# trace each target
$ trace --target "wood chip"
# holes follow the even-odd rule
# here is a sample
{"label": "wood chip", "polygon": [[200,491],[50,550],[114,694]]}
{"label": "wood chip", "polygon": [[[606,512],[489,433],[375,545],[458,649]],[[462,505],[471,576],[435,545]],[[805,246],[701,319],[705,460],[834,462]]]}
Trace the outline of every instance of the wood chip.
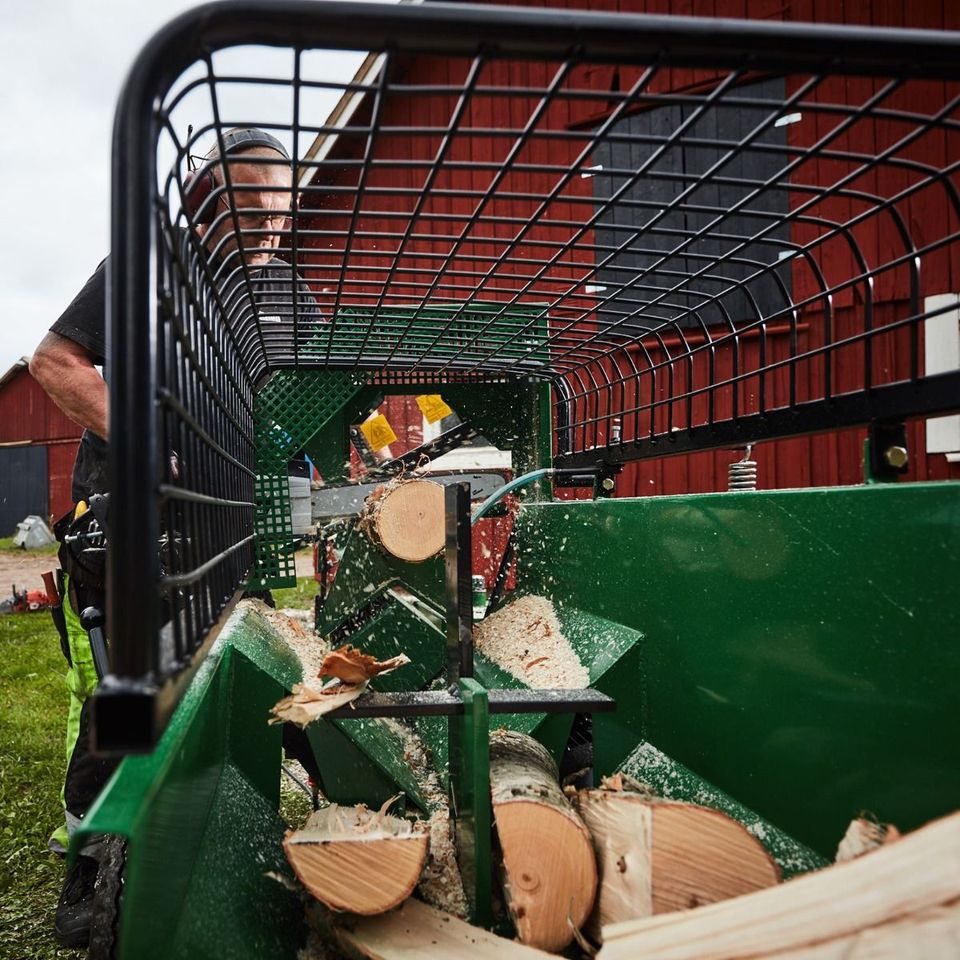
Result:
{"label": "wood chip", "polygon": [[346,644],[327,654],[322,661],[319,671],[318,677],[334,677],[345,683],[352,684],[361,683],[378,675],[388,673],[409,662],[409,658],[403,653],[384,661],[379,661],[350,644]]}
{"label": "wood chip", "polygon": [[337,682],[320,687],[302,683],[294,684],[291,695],[280,700],[271,710],[271,717],[268,722],[272,724],[288,721],[302,728],[325,714],[349,703],[361,695],[367,687],[368,680],[360,683],[348,684]]}

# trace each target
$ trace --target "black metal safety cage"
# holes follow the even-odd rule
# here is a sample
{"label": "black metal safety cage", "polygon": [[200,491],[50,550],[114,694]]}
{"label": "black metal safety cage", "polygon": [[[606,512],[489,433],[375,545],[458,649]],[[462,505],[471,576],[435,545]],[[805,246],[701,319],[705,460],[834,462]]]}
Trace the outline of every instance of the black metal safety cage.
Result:
{"label": "black metal safety cage", "polygon": [[[955,307],[958,279],[960,36],[951,34],[444,4],[401,5],[230,0],[192,10],[156,35],[133,66],[119,102],[114,134],[109,319],[113,515],[109,581],[112,672],[102,686],[96,713],[103,747],[151,744],[252,564],[257,450],[256,394],[276,371],[318,368],[401,382],[537,377],[554,388],[556,466],[572,469],[864,422],[950,411],[960,405],[960,372],[927,374],[923,361],[924,326]],[[292,161],[269,149],[204,163],[231,127],[256,126],[282,139]],[[213,178],[206,207],[185,202],[197,164]],[[271,59],[262,71],[233,55],[251,43],[268,49]]]}

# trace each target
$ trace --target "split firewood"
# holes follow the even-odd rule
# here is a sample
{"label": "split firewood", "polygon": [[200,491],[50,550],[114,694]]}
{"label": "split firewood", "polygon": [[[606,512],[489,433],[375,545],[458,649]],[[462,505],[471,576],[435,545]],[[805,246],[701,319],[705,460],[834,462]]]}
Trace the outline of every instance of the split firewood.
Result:
{"label": "split firewood", "polygon": [[398,909],[382,916],[366,918],[348,926],[336,926],[333,931],[339,944],[350,956],[370,960],[448,960],[467,956],[475,960],[547,960],[549,955],[539,950],[505,939],[411,898]]}
{"label": "split firewood", "polygon": [[422,562],[438,554],[444,548],[445,534],[444,486],[425,479],[408,479],[389,482],[374,490],[367,499],[358,521],[358,526],[374,544],[392,556],[410,562]]}
{"label": "split firewood", "polygon": [[597,870],[589,834],[558,785],[558,770],[549,752],[533,738],[513,731],[499,730],[490,735],[490,772],[492,805],[503,866],[505,899],[521,942],[555,953],[568,945],[591,911],[597,884]]}
{"label": "split firewood", "polygon": [[619,775],[604,781],[601,789],[580,790],[573,803],[592,836],[599,867],[599,890],[589,929],[596,939],[605,925],[708,904],[778,884],[780,876],[778,867],[763,846],[742,825],[720,811],[691,804],[658,799],[646,786]]}
{"label": "split firewood", "polygon": [[296,875],[311,894],[332,910],[367,915],[382,913],[401,903],[413,892],[424,866],[428,847],[428,834],[420,824],[386,814],[387,802],[380,811],[370,811],[365,806],[343,807],[335,804],[314,812],[302,829],[288,833],[283,844],[286,855]]}
{"label": "split firewood", "polygon": [[[692,911],[683,911],[604,927],[601,960],[630,960],[648,955],[663,960],[730,960],[742,957],[838,958],[907,956],[956,957],[956,916],[951,912],[960,897],[960,813],[955,813],[857,858],[793,879],[788,883]],[[943,942],[932,952],[887,950],[888,943],[902,941],[894,927],[879,928],[908,919]],[[947,919],[934,930],[926,923],[936,916]],[[825,946],[831,941],[839,941],[831,951]]]}
{"label": "split firewood", "polygon": [[921,958],[925,960],[956,960],[960,955],[960,901],[955,901],[858,931],[849,935],[825,941],[786,952],[778,951],[752,960],[900,960],[904,958]]}
{"label": "split firewood", "polygon": [[835,860],[840,863],[854,859],[883,845],[900,839],[901,835],[895,826],[888,824],[880,824],[875,820],[864,816],[852,820],[838,848]]}
{"label": "split firewood", "polygon": [[411,661],[402,653],[385,661],[379,661],[348,644],[328,653],[321,664],[318,677],[335,677],[334,682],[321,686],[304,683],[298,683],[293,686],[291,695],[282,699],[271,710],[270,724],[288,721],[303,727],[327,713],[346,705],[358,697],[366,690],[370,678],[387,673]]}

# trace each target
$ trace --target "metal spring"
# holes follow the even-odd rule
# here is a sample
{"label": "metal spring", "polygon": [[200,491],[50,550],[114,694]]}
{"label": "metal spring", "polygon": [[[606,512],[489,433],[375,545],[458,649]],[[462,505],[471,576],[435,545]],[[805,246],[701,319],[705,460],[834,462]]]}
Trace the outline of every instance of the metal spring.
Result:
{"label": "metal spring", "polygon": [[728,465],[728,491],[736,491],[757,490],[757,462],[749,458],[753,445],[748,445],[742,459]]}

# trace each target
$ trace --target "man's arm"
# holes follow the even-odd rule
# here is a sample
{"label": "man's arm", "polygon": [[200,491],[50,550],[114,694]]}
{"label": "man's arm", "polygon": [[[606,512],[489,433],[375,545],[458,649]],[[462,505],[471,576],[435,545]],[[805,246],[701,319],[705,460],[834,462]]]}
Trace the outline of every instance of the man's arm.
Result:
{"label": "man's arm", "polygon": [[92,355],[87,349],[71,340],[49,331],[34,352],[29,365],[30,373],[61,410],[74,421],[106,440],[108,439],[108,387],[94,365]]}

